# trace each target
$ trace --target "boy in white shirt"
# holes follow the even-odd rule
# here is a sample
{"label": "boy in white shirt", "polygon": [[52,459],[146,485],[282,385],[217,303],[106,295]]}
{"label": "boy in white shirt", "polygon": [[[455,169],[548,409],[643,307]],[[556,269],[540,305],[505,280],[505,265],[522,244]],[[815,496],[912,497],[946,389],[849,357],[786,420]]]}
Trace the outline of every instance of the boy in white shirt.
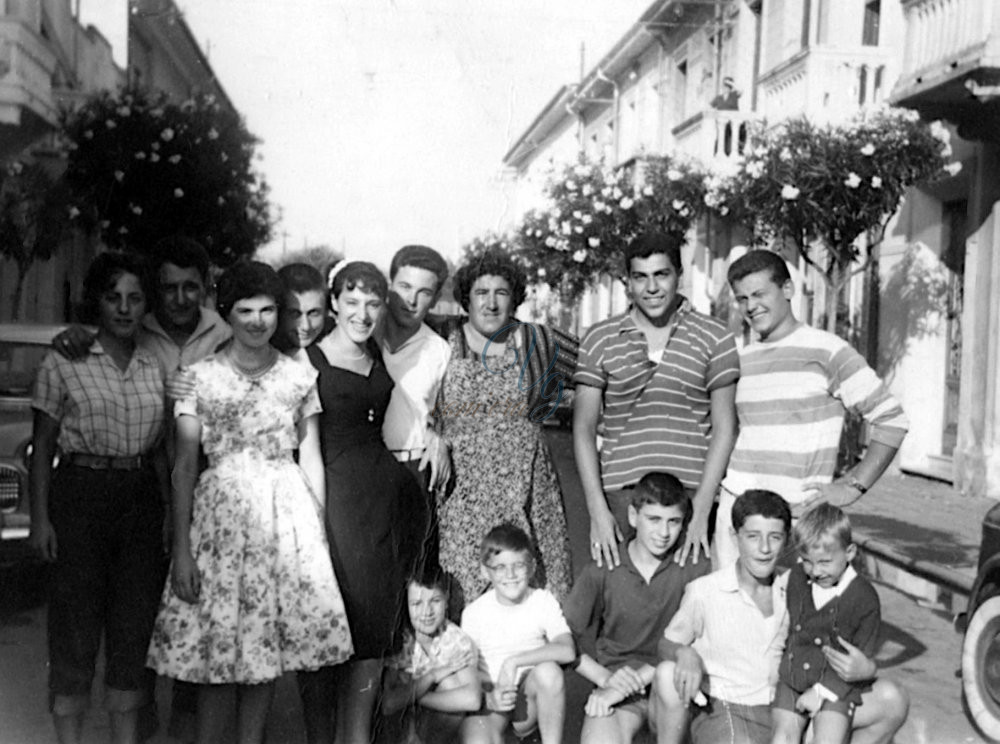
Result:
{"label": "boy in white shirt", "polygon": [[565,692],[562,666],[575,659],[575,648],[570,630],[557,600],[548,590],[532,588],[529,583],[534,571],[533,549],[529,537],[519,527],[506,523],[492,529],[484,538],[481,549],[481,569],[492,587],[466,608],[462,616],[462,628],[474,641],[480,652],[480,672],[486,692],[483,710],[466,718],[461,727],[461,739],[466,744],[502,744],[504,731],[510,722],[518,736],[525,736],[537,726],[543,744],[561,743],[565,714]]}

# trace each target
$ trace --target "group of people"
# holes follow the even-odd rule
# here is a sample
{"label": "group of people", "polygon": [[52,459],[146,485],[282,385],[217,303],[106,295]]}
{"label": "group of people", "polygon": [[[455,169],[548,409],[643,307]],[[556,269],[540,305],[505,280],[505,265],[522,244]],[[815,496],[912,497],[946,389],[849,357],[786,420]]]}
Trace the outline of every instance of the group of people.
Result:
{"label": "group of people", "polygon": [[[210,267],[202,246],[182,237],[162,240],[147,264],[133,254],[101,253],[85,276],[83,307],[98,333],[76,325],[58,336],[38,373],[30,485],[33,543],[53,565],[49,625],[51,710],[60,742],[79,741],[102,633],[107,646],[106,702],[115,743],[142,739],[156,673],[173,679],[173,712],[189,715],[197,742],[221,741],[235,708],[238,741],[262,742],[276,678],[296,671],[309,742],[369,742],[378,729],[386,741],[501,742],[508,724],[521,736],[537,728],[543,743],[561,742],[566,711],[562,669],[569,664],[596,686],[586,704],[583,740],[628,743],[647,721],[661,741],[771,741],[772,697],[775,741],[797,741],[809,716],[821,741],[888,741],[906,717],[907,696],[892,680],[875,679],[878,598],[849,565],[854,549],[843,507],[859,497],[884,472],[907,430],[904,415],[877,377],[846,343],[793,318],[789,269],[777,254],[757,250],[733,263],[728,279],[758,341],[741,349],[721,323],[695,311],[679,293],[680,243],[652,232],[624,248],[630,311],[593,326],[578,347],[546,326],[516,320],[527,287],[524,269],[500,249],[475,253],[453,276],[455,297],[468,314],[433,329],[426,322],[449,274],[445,259],[426,246],[406,246],[393,257],[388,279],[370,262],[342,262],[325,277],[313,267],[238,263],[219,277],[214,311],[206,306]],[[591,565],[572,581],[563,499],[541,427],[574,384],[573,442],[590,526]],[[845,410],[858,411],[870,423],[871,443],[850,476],[833,482],[837,445]],[[800,564],[786,574],[787,558],[793,512]]]}

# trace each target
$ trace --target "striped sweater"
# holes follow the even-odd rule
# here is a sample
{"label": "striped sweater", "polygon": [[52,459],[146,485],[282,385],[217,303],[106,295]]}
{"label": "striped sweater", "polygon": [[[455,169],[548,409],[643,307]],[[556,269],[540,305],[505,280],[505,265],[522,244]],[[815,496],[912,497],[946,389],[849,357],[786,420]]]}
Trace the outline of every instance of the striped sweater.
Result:
{"label": "striped sweater", "polygon": [[737,386],[736,401],[740,430],[722,486],[737,495],[753,487],[775,491],[792,504],[804,500],[803,486],[832,482],[846,410],[857,411],[869,425],[870,439],[898,448],[909,426],[900,405],[860,354],[838,336],[806,325],[801,325],[779,341],[750,344],[740,350],[741,377]]}

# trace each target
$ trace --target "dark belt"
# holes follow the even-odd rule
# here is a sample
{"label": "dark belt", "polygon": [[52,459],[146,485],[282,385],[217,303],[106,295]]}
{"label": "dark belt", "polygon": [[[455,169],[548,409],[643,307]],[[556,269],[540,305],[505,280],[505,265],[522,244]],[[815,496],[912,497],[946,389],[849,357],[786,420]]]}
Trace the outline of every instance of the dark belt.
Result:
{"label": "dark belt", "polygon": [[147,455],[124,456],[104,456],[75,452],[64,455],[67,464],[94,470],[108,470],[129,471],[141,469],[148,464],[149,459]]}

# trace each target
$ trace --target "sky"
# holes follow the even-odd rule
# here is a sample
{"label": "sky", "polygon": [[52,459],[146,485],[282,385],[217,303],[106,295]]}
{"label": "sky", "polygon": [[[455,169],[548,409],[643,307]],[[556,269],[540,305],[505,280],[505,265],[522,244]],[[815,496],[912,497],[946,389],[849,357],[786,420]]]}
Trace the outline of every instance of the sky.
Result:
{"label": "sky", "polygon": [[[561,86],[579,79],[582,43],[588,71],[645,10],[652,0],[176,0],[221,82],[252,133],[261,138],[259,167],[271,188],[271,200],[280,219],[264,257],[280,260],[281,250],[324,244],[386,267],[395,250],[408,243],[425,243],[454,258],[469,239],[503,225],[512,217],[501,182],[502,156]],[[111,0],[83,0],[96,13]]]}

